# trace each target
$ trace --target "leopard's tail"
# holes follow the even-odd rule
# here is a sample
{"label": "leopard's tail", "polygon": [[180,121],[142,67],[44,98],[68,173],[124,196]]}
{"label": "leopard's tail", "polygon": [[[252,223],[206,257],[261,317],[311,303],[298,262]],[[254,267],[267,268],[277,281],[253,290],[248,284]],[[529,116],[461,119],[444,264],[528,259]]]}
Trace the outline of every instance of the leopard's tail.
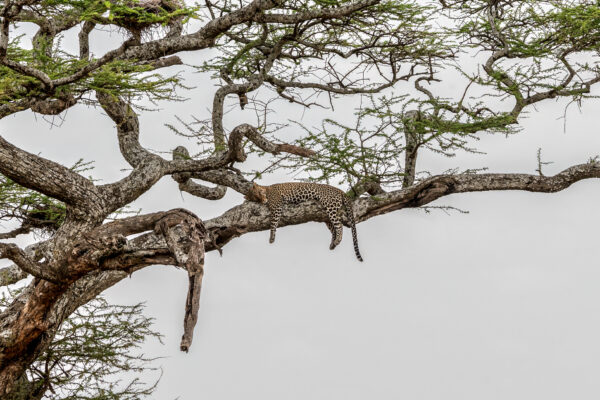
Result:
{"label": "leopard's tail", "polygon": [[352,234],[354,249],[355,254],[358,260],[362,262],[363,260],[359,250],[358,243],[356,227],[354,216],[353,208],[353,204],[351,199],[345,196],[344,197],[344,204],[346,211],[347,216],[350,222]]}

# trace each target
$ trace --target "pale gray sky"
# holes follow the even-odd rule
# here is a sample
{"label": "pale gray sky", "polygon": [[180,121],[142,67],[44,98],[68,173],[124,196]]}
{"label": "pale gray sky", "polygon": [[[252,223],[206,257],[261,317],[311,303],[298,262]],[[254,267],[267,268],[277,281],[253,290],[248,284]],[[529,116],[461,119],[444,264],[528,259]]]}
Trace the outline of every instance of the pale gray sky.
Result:
{"label": "pale gray sky", "polygon": [[[343,399],[493,400],[498,399],[597,399],[600,394],[600,307],[598,245],[600,182],[589,179],[557,194],[502,192],[453,195],[435,203],[469,210],[466,214],[403,210],[359,224],[358,238],[365,263],[356,262],[347,229],[341,247],[329,252],[329,233],[322,223],[279,228],[276,244],[268,245],[268,232],[245,235],[226,246],[222,258],[212,252],[207,258],[199,319],[190,354],[178,351],[188,279],[183,271],[155,265],[135,274],[108,291],[107,299],[118,304],[146,301],[148,314],[156,318],[156,328],[165,335],[165,346],[147,343],[147,354],[167,356],[162,362],[164,374],[154,399],[268,400]],[[561,118],[566,103],[544,103],[523,122],[524,132],[514,137],[482,135],[477,147],[488,155],[460,155],[452,159],[429,155],[420,159],[418,167],[436,173],[452,167],[468,168],[489,167],[491,172],[535,173],[537,148],[542,147],[544,160],[555,162],[544,169],[548,176],[600,153],[598,102],[588,102],[580,111],[570,108],[565,132]],[[127,165],[119,154],[113,122],[98,110],[78,106],[68,111],[63,126],[53,128],[29,112],[0,120],[0,132],[8,141],[70,166],[79,158],[95,161],[94,176],[111,182],[124,174]],[[161,104],[161,111],[141,115],[141,142],[153,150],[167,151],[179,144],[191,144],[173,136],[162,123],[174,122],[174,116],[202,115],[212,103],[211,82],[197,74],[188,74],[189,82],[195,86],[187,103]],[[210,202],[179,193],[175,183],[166,178],[134,204],[145,212],[184,206],[206,220],[243,201],[242,196],[231,191],[222,202]],[[278,114],[316,126],[325,113],[305,113],[282,102]],[[251,113],[236,110],[227,116],[230,123],[255,122]],[[338,107],[337,118],[351,118],[349,107]]]}

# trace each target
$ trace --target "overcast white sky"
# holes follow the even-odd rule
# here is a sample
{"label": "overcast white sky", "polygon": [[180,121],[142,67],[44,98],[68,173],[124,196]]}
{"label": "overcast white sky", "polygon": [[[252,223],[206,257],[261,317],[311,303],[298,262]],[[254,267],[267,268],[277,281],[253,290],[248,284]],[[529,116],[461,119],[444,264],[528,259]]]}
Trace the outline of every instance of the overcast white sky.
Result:
{"label": "overcast white sky", "polygon": [[[207,258],[199,319],[190,354],[178,352],[188,280],[184,271],[156,265],[137,273],[107,291],[107,299],[118,304],[146,301],[148,314],[156,318],[156,328],[165,335],[165,346],[149,342],[145,349],[150,355],[162,355],[164,374],[155,399],[267,400],[344,399],[492,400],[497,399],[597,399],[600,394],[600,269],[598,263],[598,241],[600,182],[589,179],[557,194],[502,192],[453,195],[435,203],[469,210],[466,214],[403,210],[361,223],[357,228],[364,264],[355,261],[348,229],[340,248],[328,251],[329,233],[322,223],[279,228],[276,244],[268,245],[268,232],[245,235],[226,246],[222,258],[212,252]],[[540,105],[522,124],[524,132],[512,137],[482,135],[477,147],[487,155],[460,155],[452,160],[426,155],[417,166],[435,173],[453,167],[468,168],[489,167],[492,172],[536,173],[536,151],[541,146],[548,176],[600,153],[598,102],[588,102],[580,111],[571,107],[565,131],[561,118],[565,102]],[[65,122],[57,128],[28,112],[0,120],[0,135],[32,152],[71,166],[80,157],[95,161],[94,176],[108,182],[122,176],[127,165],[119,154],[113,122],[98,110],[79,106],[67,111]],[[174,116],[203,116],[212,103],[212,83],[198,74],[187,75],[196,88],[187,93],[190,102],[160,105],[161,111],[141,115],[141,143],[156,151],[168,151],[180,144],[191,144],[173,136],[163,124],[175,121]],[[179,193],[175,183],[166,177],[134,205],[148,212],[185,206],[206,220],[243,201],[242,196],[232,191],[220,202],[210,202]],[[277,114],[316,126],[324,114],[310,114],[281,102]],[[229,124],[254,121],[251,113],[236,110],[228,115]],[[352,118],[350,107],[338,107],[338,119]],[[198,63],[202,54],[194,54],[186,61]]]}

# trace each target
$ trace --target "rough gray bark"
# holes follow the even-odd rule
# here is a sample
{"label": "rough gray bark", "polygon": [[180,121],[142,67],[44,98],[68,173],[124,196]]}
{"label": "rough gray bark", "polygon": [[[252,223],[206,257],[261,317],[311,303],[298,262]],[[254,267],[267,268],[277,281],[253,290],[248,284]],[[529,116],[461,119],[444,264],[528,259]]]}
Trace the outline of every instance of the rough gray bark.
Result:
{"label": "rough gray bark", "polygon": [[[0,137],[0,173],[24,187],[65,203],[66,218],[50,239],[24,250],[11,243],[0,243],[0,258],[10,259],[15,264],[0,271],[0,285],[10,285],[32,275],[33,279],[0,316],[0,398],[7,395],[28,364],[45,349],[63,320],[78,307],[137,270],[150,265],[171,265],[187,269],[189,285],[181,349],[186,352],[191,344],[199,306],[205,251],[219,250],[232,240],[250,232],[270,229],[268,207],[247,201],[204,223],[193,213],[178,209],[105,222],[110,214],[134,201],[165,176],[171,176],[183,191],[208,199],[221,199],[229,188],[245,194],[252,184],[233,165],[245,162],[248,141],[271,157],[283,153],[302,159],[319,158],[313,149],[268,139],[259,128],[242,122],[228,133],[223,126],[223,105],[227,95],[237,95],[243,107],[248,100],[248,93],[268,84],[285,100],[308,106],[293,90],[309,89],[334,95],[376,93],[400,81],[420,77],[413,83],[432,108],[426,123],[435,123],[433,138],[451,128],[466,134],[515,124],[526,106],[560,96],[578,96],[589,92],[592,85],[600,81],[600,73],[573,86],[577,74],[566,58],[575,48],[560,58],[567,74],[551,89],[540,91],[519,89],[519,84],[497,65],[503,60],[520,58],[509,50],[504,32],[494,22],[502,16],[495,1],[486,10],[492,45],[487,44],[490,54],[482,69],[515,102],[510,112],[493,112],[485,107],[469,108],[462,100],[455,106],[439,99],[420,83],[434,81],[434,61],[455,56],[443,51],[409,50],[420,38],[414,30],[382,32],[386,10],[379,9],[380,0],[353,0],[338,6],[297,10],[280,0],[253,0],[228,11],[206,2],[212,18],[195,32],[184,35],[176,23],[164,37],[142,43],[138,34],[95,60],[90,57],[90,33],[103,22],[84,22],[79,30],[79,60],[90,60],[68,75],[55,78],[35,66],[10,59],[9,54],[10,24],[30,20],[40,28],[32,43],[37,51],[63,31],[77,27],[81,20],[67,16],[46,17],[35,11],[41,3],[35,0],[15,0],[0,4],[0,66],[35,82],[35,95],[0,104],[0,118],[28,109],[53,116],[77,104],[83,96],[90,94],[114,123],[120,151],[133,170],[122,180],[100,185],[59,164],[19,148]],[[156,69],[182,63],[176,53],[212,48],[224,37],[242,46],[239,56],[253,48],[262,56],[244,66],[252,70],[242,79],[235,79],[231,64],[221,69],[223,84],[214,94],[211,124],[214,152],[196,160],[182,147],[176,148],[170,161],[141,146],[138,115],[125,98],[85,87],[68,86],[84,80],[114,60],[127,60]],[[379,180],[363,175],[351,190],[357,222],[409,207],[420,207],[449,194],[496,190],[520,190],[550,193],[565,189],[579,180],[600,177],[600,162],[573,166],[552,177],[521,174],[462,174],[434,176],[421,181],[415,178],[418,142],[417,128],[406,136],[404,188],[386,192]],[[377,70],[382,80],[370,85],[350,80],[330,65],[323,67],[328,79],[308,80],[282,72],[281,60],[296,62],[320,60],[335,56],[345,59],[354,57]],[[279,226],[326,221],[326,215],[317,203],[303,203],[283,213]],[[344,35],[329,37],[330,43],[314,42],[314,26],[324,32],[347,29],[358,37],[365,34],[363,26],[369,26],[373,34],[358,45],[348,47]],[[2,241],[30,230],[26,225],[0,235]],[[243,29],[259,26],[257,38],[248,39]],[[355,20],[361,28],[352,32]],[[197,181],[217,185],[211,187]]]}

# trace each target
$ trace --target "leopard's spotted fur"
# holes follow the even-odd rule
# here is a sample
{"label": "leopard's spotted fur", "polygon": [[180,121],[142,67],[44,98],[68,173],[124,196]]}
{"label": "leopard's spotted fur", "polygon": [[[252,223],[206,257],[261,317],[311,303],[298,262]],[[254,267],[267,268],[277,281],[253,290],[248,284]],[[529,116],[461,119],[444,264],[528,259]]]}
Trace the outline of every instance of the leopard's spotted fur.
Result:
{"label": "leopard's spotted fur", "polygon": [[255,183],[246,196],[246,199],[255,202],[266,203],[271,213],[271,220],[270,243],[274,242],[275,234],[282,212],[283,203],[297,204],[303,201],[316,200],[324,207],[329,219],[326,224],[332,235],[330,249],[334,249],[342,240],[343,226],[339,213],[340,209],[344,208],[351,226],[355,254],[359,261],[363,261],[359,251],[352,203],[342,190],[325,184],[293,182],[262,186]]}

